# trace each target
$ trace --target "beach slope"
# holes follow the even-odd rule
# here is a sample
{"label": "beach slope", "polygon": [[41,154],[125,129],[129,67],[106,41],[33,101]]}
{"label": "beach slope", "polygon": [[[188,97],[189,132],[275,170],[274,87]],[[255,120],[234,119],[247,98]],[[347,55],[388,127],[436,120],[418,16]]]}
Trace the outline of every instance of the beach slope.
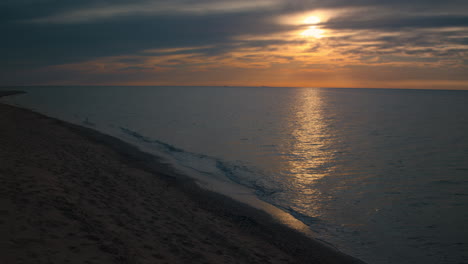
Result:
{"label": "beach slope", "polygon": [[0,263],[15,263],[363,263],[277,224],[266,214],[216,194],[201,189],[189,178],[179,174],[158,159],[114,138],[89,129],[70,124],[23,109],[0,104]]}

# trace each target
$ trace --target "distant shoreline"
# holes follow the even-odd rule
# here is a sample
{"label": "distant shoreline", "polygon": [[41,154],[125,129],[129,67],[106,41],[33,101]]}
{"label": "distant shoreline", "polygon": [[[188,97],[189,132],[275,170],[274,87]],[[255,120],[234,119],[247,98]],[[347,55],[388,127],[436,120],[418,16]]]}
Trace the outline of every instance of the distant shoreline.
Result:
{"label": "distant shoreline", "polygon": [[237,85],[14,85],[12,86],[0,86],[0,89],[5,88],[21,89],[25,88],[38,87],[79,87],[208,87],[231,88],[282,88],[289,89],[287,88],[296,89],[334,89],[345,90],[349,89],[370,90],[384,90],[407,91],[436,91],[459,92],[467,92],[468,94],[468,89],[459,89],[451,88],[453,89],[430,88],[412,88],[380,87],[325,87],[303,86],[277,86],[259,85],[255,86]]}
{"label": "distant shoreline", "polygon": [[[179,174],[167,165],[161,163],[158,157],[142,152],[135,147],[120,140],[88,128],[71,124],[24,109],[0,104],[1,146],[0,180],[5,196],[0,199],[4,213],[0,214],[0,223],[6,225],[10,231],[2,239],[7,246],[3,250],[1,260],[10,263],[24,262],[28,263],[51,258],[50,251],[54,251],[55,261],[62,262],[69,257],[72,263],[82,263],[85,259],[100,258],[99,263],[112,263],[118,260],[134,260],[148,258],[163,259],[169,263],[186,263],[196,256],[208,263],[222,263],[232,258],[244,263],[260,263],[267,260],[276,263],[364,263],[279,224],[267,214],[216,193],[201,189],[191,178]],[[0,97],[23,93],[19,91],[0,92]]]}

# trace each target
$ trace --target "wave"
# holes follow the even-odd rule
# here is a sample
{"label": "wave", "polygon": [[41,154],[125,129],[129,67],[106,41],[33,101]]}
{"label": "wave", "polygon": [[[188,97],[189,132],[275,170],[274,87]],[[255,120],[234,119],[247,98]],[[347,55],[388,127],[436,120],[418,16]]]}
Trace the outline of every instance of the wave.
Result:
{"label": "wave", "polygon": [[265,201],[267,197],[271,196],[282,191],[275,182],[269,181],[267,175],[252,166],[239,161],[234,162],[222,160],[222,159],[201,154],[189,152],[162,141],[150,138],[128,128],[120,127],[121,132],[137,140],[146,147],[158,151],[158,154],[163,153],[171,158],[176,160],[177,165],[224,181],[231,181],[237,184],[253,189],[256,195],[261,199]]}

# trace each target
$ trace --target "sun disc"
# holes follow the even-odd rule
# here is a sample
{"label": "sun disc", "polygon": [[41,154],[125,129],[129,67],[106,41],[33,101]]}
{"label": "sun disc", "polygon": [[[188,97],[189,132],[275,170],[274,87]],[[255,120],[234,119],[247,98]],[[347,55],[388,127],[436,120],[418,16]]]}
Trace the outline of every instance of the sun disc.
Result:
{"label": "sun disc", "polygon": [[309,16],[307,17],[303,20],[304,25],[305,24],[317,24],[321,22],[321,19],[319,17],[315,16]]}

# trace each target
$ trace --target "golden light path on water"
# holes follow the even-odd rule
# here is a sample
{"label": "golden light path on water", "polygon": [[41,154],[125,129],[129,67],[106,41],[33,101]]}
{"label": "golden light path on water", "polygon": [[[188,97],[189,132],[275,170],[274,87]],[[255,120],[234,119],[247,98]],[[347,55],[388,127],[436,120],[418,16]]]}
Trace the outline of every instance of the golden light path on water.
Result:
{"label": "golden light path on water", "polygon": [[296,197],[289,197],[293,200],[293,204],[303,205],[302,208],[307,208],[307,212],[302,211],[301,213],[311,216],[318,216],[320,209],[320,203],[316,200],[321,194],[314,186],[317,181],[325,177],[330,176],[330,170],[329,166],[334,159],[334,155],[329,149],[332,140],[328,126],[323,113],[325,105],[319,91],[315,89],[298,89],[294,109],[294,122],[290,124],[289,128],[293,139],[289,149],[292,158],[288,159],[286,171],[289,171],[291,188],[295,190]]}

